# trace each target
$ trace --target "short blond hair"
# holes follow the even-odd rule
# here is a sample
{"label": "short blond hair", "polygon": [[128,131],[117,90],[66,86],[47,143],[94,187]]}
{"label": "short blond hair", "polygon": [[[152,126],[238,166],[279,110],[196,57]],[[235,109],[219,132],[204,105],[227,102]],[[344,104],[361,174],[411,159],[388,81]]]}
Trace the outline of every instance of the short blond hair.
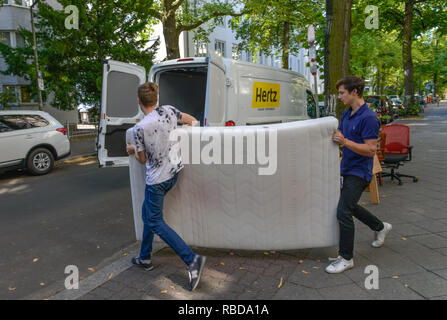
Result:
{"label": "short blond hair", "polygon": [[157,102],[158,96],[158,85],[152,82],[148,82],[143,84],[138,88],[138,97],[143,105],[146,107],[154,106]]}

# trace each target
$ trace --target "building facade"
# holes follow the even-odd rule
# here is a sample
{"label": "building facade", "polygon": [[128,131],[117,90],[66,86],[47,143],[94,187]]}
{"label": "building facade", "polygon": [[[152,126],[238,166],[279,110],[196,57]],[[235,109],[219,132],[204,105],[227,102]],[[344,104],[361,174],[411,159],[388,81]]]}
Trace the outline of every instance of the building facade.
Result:
{"label": "building facade", "polygon": [[[0,42],[14,48],[19,47],[24,45],[24,40],[17,31],[21,28],[31,30],[30,6],[33,0],[0,0],[2,4],[0,7]],[[38,110],[38,105],[37,97],[31,96],[30,82],[22,78],[15,75],[5,75],[0,73],[0,93],[7,93],[11,100],[8,104],[8,109],[19,109]],[[51,106],[52,95],[50,94],[46,102],[45,100],[43,110],[49,113],[62,123],[78,123],[78,114],[77,110],[69,111],[62,111],[52,107]],[[47,0],[46,3],[51,5],[56,8],[61,8],[56,0]],[[0,70],[5,71],[7,66],[0,54]],[[38,4],[35,8],[38,10]]]}

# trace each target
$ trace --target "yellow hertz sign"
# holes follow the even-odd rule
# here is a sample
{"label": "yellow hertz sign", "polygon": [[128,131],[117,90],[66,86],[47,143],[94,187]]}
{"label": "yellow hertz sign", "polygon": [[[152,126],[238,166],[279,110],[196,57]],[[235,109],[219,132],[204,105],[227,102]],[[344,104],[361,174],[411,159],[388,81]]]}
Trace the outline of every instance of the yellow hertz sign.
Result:
{"label": "yellow hertz sign", "polygon": [[252,108],[279,108],[280,104],[280,84],[275,83],[255,82],[253,84],[253,89]]}

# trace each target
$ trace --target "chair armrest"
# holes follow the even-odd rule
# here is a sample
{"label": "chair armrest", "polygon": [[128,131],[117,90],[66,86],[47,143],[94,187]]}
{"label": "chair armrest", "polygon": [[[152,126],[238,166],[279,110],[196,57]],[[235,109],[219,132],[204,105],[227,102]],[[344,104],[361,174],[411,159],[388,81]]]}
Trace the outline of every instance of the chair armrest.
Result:
{"label": "chair armrest", "polygon": [[408,161],[411,161],[412,159],[412,152],[413,146],[409,146],[407,147],[409,150],[409,157]]}

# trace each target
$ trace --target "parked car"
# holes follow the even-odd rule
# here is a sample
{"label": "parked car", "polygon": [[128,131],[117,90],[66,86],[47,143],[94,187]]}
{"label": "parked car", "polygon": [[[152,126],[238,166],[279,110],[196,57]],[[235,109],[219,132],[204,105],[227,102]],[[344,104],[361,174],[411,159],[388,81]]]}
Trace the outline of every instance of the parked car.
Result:
{"label": "parked car", "polygon": [[15,169],[27,169],[32,175],[41,175],[49,173],[52,169],[55,161],[63,158],[69,155],[71,150],[66,128],[49,114],[41,111],[35,111],[15,110],[13,111],[0,111],[0,172]]}
{"label": "parked car", "polygon": [[365,101],[366,101],[371,109],[376,112],[377,115],[383,124],[386,124],[391,122],[398,117],[398,112],[393,109],[393,106],[389,98],[385,96],[371,95],[366,97]]}
{"label": "parked car", "polygon": [[395,110],[402,109],[404,108],[402,101],[398,98],[391,98],[390,100],[392,105]]}

